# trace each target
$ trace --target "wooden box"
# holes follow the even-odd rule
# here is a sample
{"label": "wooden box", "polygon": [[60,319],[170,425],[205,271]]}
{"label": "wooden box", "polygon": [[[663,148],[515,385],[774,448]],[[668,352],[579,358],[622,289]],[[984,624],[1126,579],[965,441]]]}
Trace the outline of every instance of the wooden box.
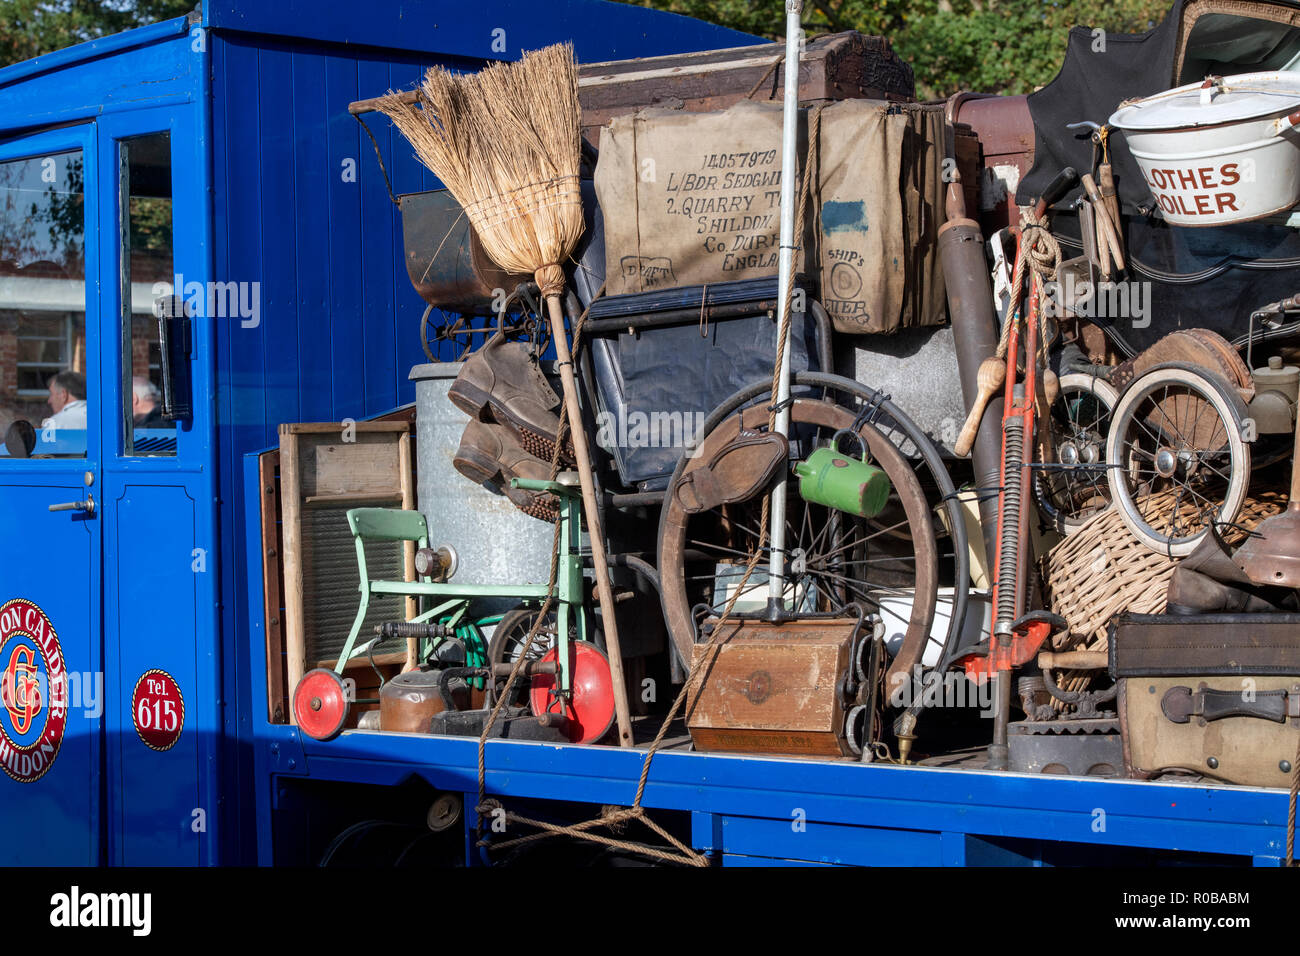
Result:
{"label": "wooden box", "polygon": [[777,625],[751,621],[730,622],[716,644],[700,644],[695,647],[693,665],[707,670],[688,702],[687,722],[696,750],[708,752],[735,752],[837,757],[851,754],[845,739],[846,710],[843,692],[851,661],[852,639],[858,621],[852,619],[836,620],[806,620]]}
{"label": "wooden box", "polygon": [[[359,507],[415,508],[415,487],[409,412],[393,420],[339,423],[290,423],[281,425],[278,455],[263,462],[263,532],[266,548],[269,680],[279,685],[271,696],[272,708],[290,717],[290,709],[282,707],[280,693],[290,695],[305,671],[321,666],[333,667],[359,608],[359,581],[354,542],[346,521],[347,510]],[[413,580],[414,546],[374,541],[366,546],[370,577]],[[408,620],[414,607],[398,596],[374,597],[360,640],[369,639],[373,625],[385,620]],[[398,648],[375,654],[375,663],[397,671],[410,664],[410,649]],[[349,663],[359,684],[373,676],[367,658]],[[278,494],[274,494],[273,469],[279,464]],[[282,654],[273,654],[274,637],[283,649]],[[278,531],[279,549],[268,534]]]}

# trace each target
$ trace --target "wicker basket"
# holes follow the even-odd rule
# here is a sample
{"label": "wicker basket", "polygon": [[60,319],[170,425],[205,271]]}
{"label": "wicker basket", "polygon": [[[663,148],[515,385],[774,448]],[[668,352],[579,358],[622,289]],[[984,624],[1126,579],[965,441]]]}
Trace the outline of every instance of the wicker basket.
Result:
{"label": "wicker basket", "polygon": [[[1126,527],[1116,509],[1099,514],[1050,551],[1042,563],[1046,605],[1069,623],[1070,638],[1064,646],[1104,650],[1109,622],[1122,612],[1152,614],[1165,610],[1167,585],[1180,560],[1149,550]],[[1268,517],[1279,513],[1286,508],[1286,495],[1267,490],[1247,499],[1235,524],[1249,530]],[[1175,492],[1171,491],[1150,498],[1151,512],[1165,513],[1162,503],[1171,511]],[[1228,525],[1220,530],[1228,545],[1240,544],[1247,532]]]}
{"label": "wicker basket", "polygon": [[[1057,639],[1057,650],[1077,649],[1104,650],[1108,648],[1108,631],[1111,620],[1120,613],[1156,614],[1165,611],[1168,583],[1181,560],[1156,553],[1136,539],[1122,521],[1116,509],[1095,516],[1070,537],[1051,550],[1042,563],[1045,598],[1048,607],[1068,621],[1069,633]],[[1220,528],[1226,544],[1235,546],[1245,539],[1247,533],[1266,518],[1282,512],[1288,503],[1285,493],[1264,490],[1246,500],[1234,525]],[[1069,692],[1084,690],[1090,685],[1097,672],[1070,670],[1057,674],[1057,685]],[[1148,502],[1163,513],[1162,505],[1172,508],[1172,503],[1159,500],[1177,494],[1172,490],[1153,497]],[[1058,713],[1071,708],[1057,699],[1052,703]]]}

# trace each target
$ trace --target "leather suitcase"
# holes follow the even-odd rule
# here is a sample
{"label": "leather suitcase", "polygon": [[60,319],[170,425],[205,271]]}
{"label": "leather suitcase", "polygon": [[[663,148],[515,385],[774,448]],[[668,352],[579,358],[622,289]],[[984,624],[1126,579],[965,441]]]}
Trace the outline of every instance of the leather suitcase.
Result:
{"label": "leather suitcase", "polygon": [[1114,626],[1109,644],[1111,676],[1118,681],[1118,703],[1126,769],[1130,776],[1145,779],[1176,768],[1233,783],[1264,787],[1289,787],[1300,741],[1300,614],[1224,614],[1197,616],[1124,616]]}

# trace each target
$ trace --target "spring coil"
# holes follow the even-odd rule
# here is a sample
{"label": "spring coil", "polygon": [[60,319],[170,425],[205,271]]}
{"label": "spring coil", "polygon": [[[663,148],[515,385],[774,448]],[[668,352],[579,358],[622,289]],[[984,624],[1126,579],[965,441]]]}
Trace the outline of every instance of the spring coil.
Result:
{"label": "spring coil", "polygon": [[996,622],[1009,624],[1014,621],[1017,598],[1016,588],[1020,554],[1019,542],[1022,485],[1020,479],[1024,461],[1024,419],[1018,415],[1008,419],[1004,431],[1004,466],[1003,513],[1001,517],[1001,535],[998,565],[998,598],[996,610]]}
{"label": "spring coil", "polygon": [[386,622],[375,626],[375,633],[382,639],[432,639],[450,637],[453,633],[452,629],[441,623]]}

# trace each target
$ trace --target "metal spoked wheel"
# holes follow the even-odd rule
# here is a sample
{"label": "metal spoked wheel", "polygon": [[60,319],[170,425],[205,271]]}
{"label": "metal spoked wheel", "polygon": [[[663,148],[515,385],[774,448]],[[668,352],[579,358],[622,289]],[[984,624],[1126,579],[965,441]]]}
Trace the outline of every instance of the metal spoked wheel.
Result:
{"label": "metal spoked wheel", "polygon": [[544,354],[549,346],[549,327],[541,314],[539,302],[532,290],[517,288],[505,301],[502,311],[496,316],[450,316],[446,314],[433,315],[434,305],[429,305],[423,314],[420,326],[420,338],[423,349],[430,362],[462,362],[500,331],[510,341],[529,342],[538,354]]}
{"label": "metal spoked wheel", "polygon": [[1044,468],[1035,473],[1034,492],[1041,513],[1060,533],[1068,535],[1111,506],[1111,494],[1106,471],[1106,443],[1113,411],[1119,399],[1116,390],[1104,380],[1088,374],[1068,373],[1060,378],[1060,393],[1052,407],[1047,427],[1047,459]]}
{"label": "metal spoked wheel", "polygon": [[[488,666],[500,663],[513,664],[523,651],[527,637],[537,617],[538,608],[519,607],[507,612],[496,626],[488,647]],[[556,615],[550,611],[527,653],[529,661],[538,661],[556,645]],[[529,681],[520,678],[512,689],[510,704],[514,706],[526,706],[528,701]],[[504,678],[498,680],[498,687],[503,689],[505,682]],[[571,636],[576,640],[576,628],[571,628]]]}
{"label": "metal spoked wheel", "polygon": [[1234,521],[1247,495],[1251,465],[1250,447],[1243,438],[1246,410],[1239,396],[1217,376],[1191,365],[1170,364],[1155,367],[1135,380],[1123,394],[1114,410],[1107,445],[1108,474],[1112,496],[1127,526],[1149,548],[1176,557],[1186,555],[1196,548],[1212,524]]}
{"label": "metal spoked wheel", "polygon": [[[889,674],[906,673],[922,662],[945,666],[964,617],[969,573],[965,530],[953,485],[932,442],[884,396],[851,380],[818,373],[800,373],[794,385],[827,389],[837,401],[800,397],[791,408],[791,455],[797,459],[832,443],[837,432],[856,427],[874,464],[886,472],[893,487],[884,510],[871,520],[804,502],[793,477],[787,481],[785,605],[796,613],[837,612],[854,602],[870,613],[882,613],[882,603],[906,623],[893,647]],[[759,546],[763,491],[742,502],[688,515],[673,490],[685,474],[702,465],[742,430],[767,431],[767,404],[750,404],[768,394],[767,384],[756,384],[727,400],[706,421],[696,453],[679,461],[660,518],[659,564],[664,612],[674,646],[689,667],[697,629],[696,611],[720,614],[741,584],[749,560]],[[945,635],[933,637],[941,569],[949,561],[957,582],[951,625]],[[764,545],[757,565],[734,610],[752,611],[766,605],[769,548]],[[942,500],[954,536],[941,538],[933,510]]]}

